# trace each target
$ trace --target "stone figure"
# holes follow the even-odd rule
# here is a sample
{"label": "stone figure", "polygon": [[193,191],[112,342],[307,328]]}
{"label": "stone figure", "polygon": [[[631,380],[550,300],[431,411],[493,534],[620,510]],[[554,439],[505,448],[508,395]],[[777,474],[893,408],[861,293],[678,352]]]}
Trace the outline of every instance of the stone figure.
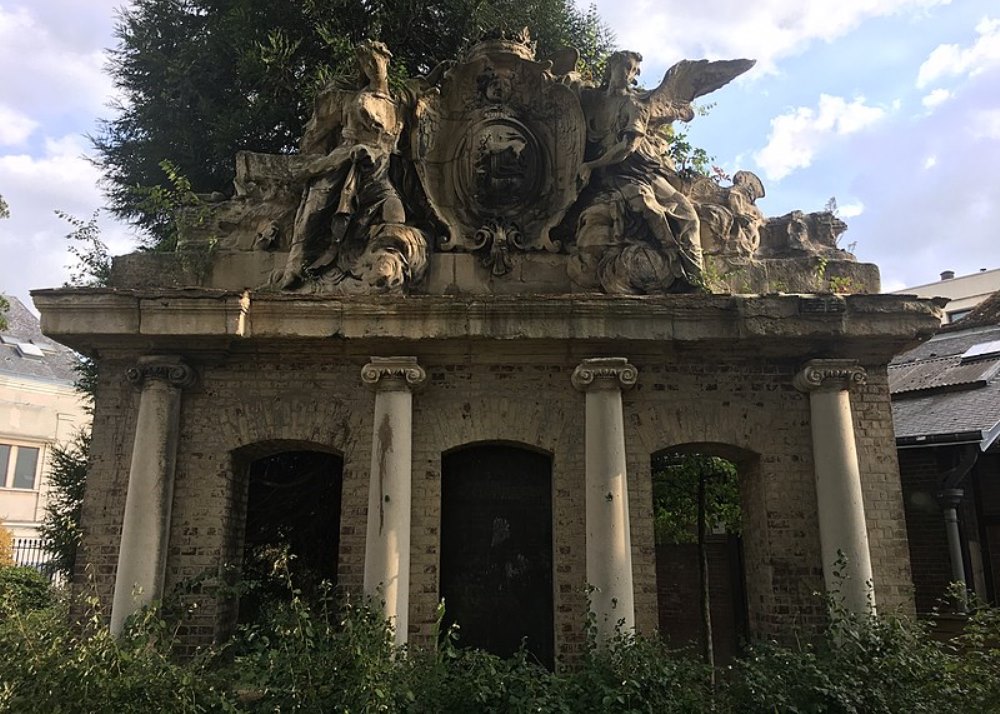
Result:
{"label": "stone figure", "polygon": [[771,258],[785,258],[803,256],[821,256],[829,259],[850,260],[854,259],[850,253],[837,245],[840,237],[847,229],[847,224],[830,211],[806,213],[799,211],[793,211],[782,216],[769,219],[760,231],[762,239],[759,252],[762,257]]}
{"label": "stone figure", "polygon": [[708,61],[682,61],[669,69],[659,87],[651,91],[639,91],[632,87],[640,70],[641,54],[620,51],[609,58],[605,79],[601,87],[584,90],[581,97],[587,122],[588,150],[580,177],[589,183],[576,228],[576,248],[569,269],[574,281],[585,287],[599,287],[610,293],[646,293],[690,290],[703,282],[699,216],[692,202],[674,185],[679,182],[667,154],[667,146],[659,130],[673,121],[690,121],[694,116],[693,99],[718,89],[754,65],[750,60]]}
{"label": "stone figure", "polygon": [[748,171],[739,171],[734,174],[731,187],[720,186],[711,178],[702,178],[696,181],[689,194],[695,203],[701,224],[700,235],[702,249],[705,255],[721,255],[745,258],[752,256],[760,244],[760,231],[766,221],[763,213],[755,204],[756,200],[765,196],[763,184],[756,175]]}
{"label": "stone figure", "polygon": [[[306,273],[330,268],[333,283],[349,273],[363,254],[367,265],[379,265],[376,289],[389,289],[404,275],[422,274],[426,260],[426,240],[417,229],[405,225],[406,217],[403,203],[390,177],[390,163],[404,129],[407,108],[402,100],[391,95],[388,84],[389,49],[381,42],[364,42],[355,49],[362,76],[355,82],[336,80],[317,96],[312,116],[306,126],[300,145],[302,154],[311,157],[303,169],[307,181],[294,221],[290,250],[280,284],[283,289],[295,287]],[[374,237],[382,234],[395,237],[387,242],[370,243]],[[314,259],[307,265],[307,254]]]}

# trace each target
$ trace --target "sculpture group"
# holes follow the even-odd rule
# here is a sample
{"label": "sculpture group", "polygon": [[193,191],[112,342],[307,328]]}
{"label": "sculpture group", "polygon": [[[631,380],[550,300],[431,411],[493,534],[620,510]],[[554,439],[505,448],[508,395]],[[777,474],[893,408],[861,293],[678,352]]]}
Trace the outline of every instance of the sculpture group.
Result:
{"label": "sculpture group", "polygon": [[[460,58],[391,90],[388,81],[391,52],[380,42],[365,42],[356,48],[358,76],[336,79],[318,93],[296,157],[243,154],[235,198],[216,209],[216,230],[255,233],[254,250],[288,250],[284,266],[271,276],[271,288],[310,292],[367,292],[408,291],[422,282],[435,252],[474,252],[485,274],[503,280],[520,254],[539,252],[564,255],[567,274],[577,289],[617,294],[648,294],[693,291],[705,287],[705,254],[743,261],[765,254],[817,253],[816,229],[805,218],[785,217],[784,229],[771,230],[754,202],[765,194],[759,178],[747,171],[736,172],[730,187],[714,179],[676,170],[669,153],[669,126],[694,119],[693,101],[720,88],[754,66],[752,60],[682,61],[670,68],[657,88],[647,91],[636,87],[642,56],[625,50],[609,57],[602,82],[584,81],[577,71],[578,54],[572,49],[538,61],[526,30],[512,35],[499,33],[480,42]],[[836,251],[836,234],[828,245]]]}

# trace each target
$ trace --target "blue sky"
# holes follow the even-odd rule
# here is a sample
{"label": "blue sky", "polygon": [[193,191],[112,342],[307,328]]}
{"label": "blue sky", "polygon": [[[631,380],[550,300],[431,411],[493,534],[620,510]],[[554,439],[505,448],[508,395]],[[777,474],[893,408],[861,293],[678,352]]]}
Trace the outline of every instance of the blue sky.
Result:
{"label": "blue sky", "polygon": [[[685,0],[598,1],[599,12],[616,33],[620,47],[643,53],[643,83],[656,84],[668,66],[680,59],[748,57],[759,61],[749,74],[705,99],[716,106],[688,126],[693,142],[707,149],[726,170],[750,169],[763,178],[768,196],[759,203],[767,215],[780,215],[794,209],[818,210],[834,195],[850,227],[842,242],[853,245],[859,259],[880,265],[884,290],[931,282],[946,268],[963,274],[996,267],[1000,227],[1000,4],[993,0],[828,0],[806,3],[796,0],[702,0],[696,4]],[[0,192],[11,206],[12,218],[0,222],[0,289],[26,300],[30,288],[58,286],[67,278],[66,224],[53,213],[58,209],[86,219],[103,205],[96,169],[85,159],[90,150],[86,136],[107,113],[114,86],[103,73],[103,49],[111,44],[117,0],[0,0]],[[134,243],[131,229],[102,216],[104,235],[114,252],[127,252]]]}

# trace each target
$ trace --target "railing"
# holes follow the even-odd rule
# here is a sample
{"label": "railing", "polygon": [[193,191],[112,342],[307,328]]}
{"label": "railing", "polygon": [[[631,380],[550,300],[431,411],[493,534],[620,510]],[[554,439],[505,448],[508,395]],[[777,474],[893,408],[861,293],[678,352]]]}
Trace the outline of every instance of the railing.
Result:
{"label": "railing", "polygon": [[45,547],[43,539],[39,538],[14,538],[12,547],[14,563],[18,565],[33,568],[48,578],[52,583],[57,585],[62,584],[63,578],[61,574],[56,572],[50,566],[53,556]]}

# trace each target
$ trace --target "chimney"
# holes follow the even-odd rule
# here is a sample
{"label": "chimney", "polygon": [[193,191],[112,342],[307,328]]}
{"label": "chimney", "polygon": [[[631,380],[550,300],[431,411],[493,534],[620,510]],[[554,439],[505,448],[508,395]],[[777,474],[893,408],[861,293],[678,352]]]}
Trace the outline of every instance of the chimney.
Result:
{"label": "chimney", "polygon": [[952,270],[947,270],[940,273],[940,277],[942,281],[953,279],[955,276],[955,272]]}

